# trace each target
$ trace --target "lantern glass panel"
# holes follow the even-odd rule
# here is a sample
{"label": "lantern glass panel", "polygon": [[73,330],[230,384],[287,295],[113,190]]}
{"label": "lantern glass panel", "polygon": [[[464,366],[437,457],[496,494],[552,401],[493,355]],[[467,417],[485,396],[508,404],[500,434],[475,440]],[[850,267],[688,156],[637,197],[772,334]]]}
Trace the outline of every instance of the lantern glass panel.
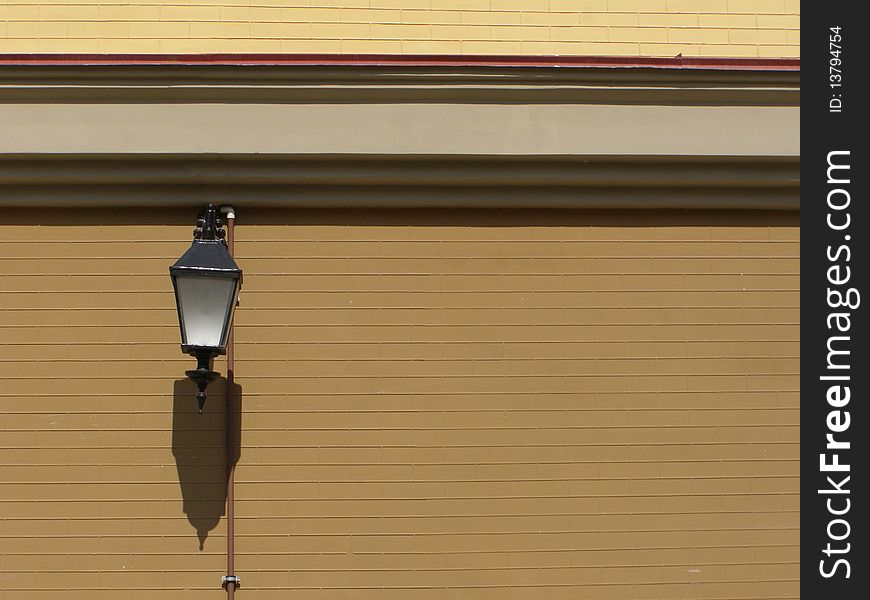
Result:
{"label": "lantern glass panel", "polygon": [[175,276],[185,344],[192,346],[219,347],[225,346],[234,304],[236,300],[238,279],[221,277],[189,275],[180,273]]}

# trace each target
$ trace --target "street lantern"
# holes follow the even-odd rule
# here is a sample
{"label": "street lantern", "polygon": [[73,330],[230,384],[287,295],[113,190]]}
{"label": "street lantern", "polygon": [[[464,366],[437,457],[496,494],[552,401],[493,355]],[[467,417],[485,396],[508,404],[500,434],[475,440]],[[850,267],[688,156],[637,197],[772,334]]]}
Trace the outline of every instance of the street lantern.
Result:
{"label": "street lantern", "polygon": [[197,222],[192,245],[169,269],[174,289],[182,341],[181,346],[182,351],[197,358],[197,368],[185,372],[198,386],[196,397],[200,414],[206,399],[206,386],[220,375],[211,369],[212,360],[216,356],[225,354],[242,278],[242,272],[229,253],[224,238],[223,222],[219,217],[217,208],[210,204]]}

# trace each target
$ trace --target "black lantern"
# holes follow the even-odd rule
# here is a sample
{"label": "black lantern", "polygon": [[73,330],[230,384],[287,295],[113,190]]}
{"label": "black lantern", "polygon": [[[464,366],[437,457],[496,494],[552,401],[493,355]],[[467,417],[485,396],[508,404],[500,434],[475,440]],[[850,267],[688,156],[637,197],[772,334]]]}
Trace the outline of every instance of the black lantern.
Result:
{"label": "black lantern", "polygon": [[210,369],[214,356],[225,354],[235,308],[241,284],[242,272],[227,250],[222,221],[215,206],[210,204],[197,222],[192,245],[169,269],[174,288],[182,340],[181,350],[197,358],[197,369],[186,371],[186,375],[198,384],[196,397],[200,414],[206,398],[205,389],[220,374]]}

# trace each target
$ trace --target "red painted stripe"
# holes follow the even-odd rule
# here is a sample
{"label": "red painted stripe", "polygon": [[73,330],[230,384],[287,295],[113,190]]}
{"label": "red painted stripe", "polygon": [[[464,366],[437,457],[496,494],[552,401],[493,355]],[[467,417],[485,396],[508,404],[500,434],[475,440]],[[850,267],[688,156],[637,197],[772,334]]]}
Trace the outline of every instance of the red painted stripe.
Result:
{"label": "red painted stripe", "polygon": [[178,65],[269,66],[395,66],[418,67],[570,67],[692,69],[800,71],[800,59],[780,58],[626,57],[600,56],[512,56],[474,55],[438,55],[286,54],[7,54],[0,56],[0,65],[44,66],[91,65],[95,66]]}

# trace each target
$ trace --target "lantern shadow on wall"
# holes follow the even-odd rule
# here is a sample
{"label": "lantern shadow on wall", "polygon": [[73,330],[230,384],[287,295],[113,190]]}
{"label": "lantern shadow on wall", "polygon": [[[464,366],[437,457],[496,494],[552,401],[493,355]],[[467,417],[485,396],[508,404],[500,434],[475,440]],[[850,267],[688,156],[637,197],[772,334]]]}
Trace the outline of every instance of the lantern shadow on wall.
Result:
{"label": "lantern shadow on wall", "polygon": [[[203,414],[198,414],[196,404],[190,400],[196,391],[196,384],[189,379],[175,380],[173,390],[172,451],[175,460],[182,499],[182,509],[198,537],[200,550],[204,550],[204,545],[210,531],[216,527],[225,513],[227,492],[226,431],[225,407],[227,396],[227,381],[222,376],[210,386],[211,392]],[[234,466],[238,462],[241,447],[242,389],[235,382],[230,390],[230,409],[234,415],[232,437],[232,461]]]}

